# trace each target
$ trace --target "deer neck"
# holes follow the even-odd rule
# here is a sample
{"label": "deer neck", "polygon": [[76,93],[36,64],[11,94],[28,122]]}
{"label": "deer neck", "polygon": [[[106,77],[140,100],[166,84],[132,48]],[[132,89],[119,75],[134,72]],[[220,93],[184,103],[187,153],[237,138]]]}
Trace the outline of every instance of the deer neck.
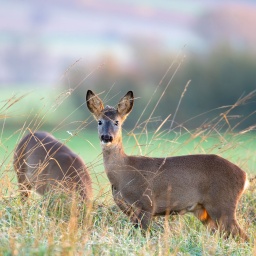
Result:
{"label": "deer neck", "polygon": [[114,145],[102,145],[103,158],[105,170],[108,173],[113,171],[117,171],[119,170],[121,166],[123,166],[126,160],[127,156],[124,151],[122,141],[120,138],[118,142],[113,144]]}

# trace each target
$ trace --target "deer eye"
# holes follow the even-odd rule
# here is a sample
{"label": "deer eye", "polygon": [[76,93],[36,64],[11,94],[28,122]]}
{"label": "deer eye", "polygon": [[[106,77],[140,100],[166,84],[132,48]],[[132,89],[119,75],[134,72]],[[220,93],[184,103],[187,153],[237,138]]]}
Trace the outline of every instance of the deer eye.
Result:
{"label": "deer eye", "polygon": [[119,121],[115,121],[114,124],[116,126],[120,125],[119,124]]}
{"label": "deer eye", "polygon": [[98,125],[102,125],[102,121],[100,119],[98,122]]}

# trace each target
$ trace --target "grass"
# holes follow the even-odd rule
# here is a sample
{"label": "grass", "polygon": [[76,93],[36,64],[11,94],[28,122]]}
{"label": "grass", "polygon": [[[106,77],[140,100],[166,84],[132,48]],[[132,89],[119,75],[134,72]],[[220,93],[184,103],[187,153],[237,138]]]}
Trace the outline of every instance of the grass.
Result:
{"label": "grass", "polygon": [[[92,206],[86,206],[78,202],[75,196],[69,197],[57,193],[50,195],[40,196],[33,194],[26,203],[22,202],[17,192],[17,181],[12,165],[12,155],[15,146],[29,127],[40,128],[40,123],[28,124],[24,122],[19,129],[7,129],[4,125],[1,133],[0,160],[0,255],[256,255],[256,181],[251,182],[251,185],[240,201],[237,216],[239,223],[249,236],[250,240],[247,244],[237,239],[224,239],[217,233],[212,235],[193,215],[159,217],[153,222],[149,233],[143,236],[139,230],[134,229],[126,216],[115,206],[110,193],[110,187],[103,168],[101,151],[96,131],[90,131],[87,127],[79,126],[77,130],[68,131],[60,128],[51,130],[54,136],[66,144],[83,158],[89,168],[93,181],[94,201]],[[256,151],[255,136],[254,132],[226,133],[215,132],[204,129],[193,131],[171,132],[161,129],[157,132],[145,130],[140,131],[134,130],[129,133],[124,133],[124,146],[128,154],[139,154],[151,156],[167,156],[200,153],[214,153],[222,156],[237,164],[247,172],[251,178],[255,175]],[[19,106],[19,99],[15,104]],[[47,116],[47,110],[43,115]]]}
{"label": "grass", "polygon": [[[77,203],[69,204],[65,200],[48,198],[44,198],[30,199],[25,205],[20,202],[18,198],[10,198],[1,203],[0,213],[1,217],[0,225],[1,229],[0,251],[2,255],[178,255],[252,255],[255,248],[252,241],[249,243],[244,243],[231,238],[226,240],[219,237],[219,234],[210,234],[194,217],[189,215],[164,218],[160,218],[152,224],[150,235],[142,236],[139,230],[134,230],[124,215],[114,205],[96,205],[90,210],[83,209],[78,211]],[[238,214],[239,222],[246,230],[252,240],[255,233],[255,227],[256,223],[255,214],[255,186],[254,191],[250,190],[245,195],[239,208]],[[59,200],[58,204],[59,208],[48,209],[51,204],[47,203],[51,200]],[[251,208],[252,212],[247,210]]]}

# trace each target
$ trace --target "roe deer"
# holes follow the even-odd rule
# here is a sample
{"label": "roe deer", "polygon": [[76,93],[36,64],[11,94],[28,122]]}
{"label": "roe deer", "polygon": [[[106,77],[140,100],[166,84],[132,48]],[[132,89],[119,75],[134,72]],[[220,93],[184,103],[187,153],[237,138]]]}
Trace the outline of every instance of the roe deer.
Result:
{"label": "roe deer", "polygon": [[19,187],[23,199],[27,198],[31,189],[35,189],[36,192],[42,195],[49,191],[49,190],[61,187],[70,191],[77,191],[85,201],[91,200],[92,194],[91,180],[86,166],[81,158],[69,149],[68,147],[61,143],[48,133],[44,132],[35,132],[27,135],[20,141],[14,153],[14,167],[17,173]]}
{"label": "roe deer", "polygon": [[191,212],[201,221],[213,231],[218,228],[228,236],[230,235],[235,236],[240,235],[243,239],[248,240],[247,236],[239,226],[236,219],[236,211],[238,202],[244,190],[247,179],[246,173],[237,166],[225,159],[216,155],[191,155],[160,158],[155,158],[140,156],[129,156],[125,154],[122,143],[122,124],[132,109],[134,101],[133,92],[129,91],[119,102],[117,108],[106,106],[105,109],[102,100],[89,89],[86,96],[87,106],[98,122],[98,132],[101,143],[105,170],[112,187],[112,192],[114,200],[121,210],[130,217],[135,226],[141,225],[142,229],[147,230],[153,216],[172,214],[184,214],[187,212]]}

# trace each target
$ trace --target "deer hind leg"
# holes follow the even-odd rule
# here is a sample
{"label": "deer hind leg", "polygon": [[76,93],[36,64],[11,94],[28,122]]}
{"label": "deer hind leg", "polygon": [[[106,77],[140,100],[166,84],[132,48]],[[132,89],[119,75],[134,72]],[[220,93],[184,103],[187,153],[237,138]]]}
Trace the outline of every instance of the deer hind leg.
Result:
{"label": "deer hind leg", "polygon": [[235,218],[232,222],[231,229],[231,233],[233,237],[239,236],[245,241],[249,241],[249,237],[246,234],[241,228],[237,222]]}
{"label": "deer hind leg", "polygon": [[211,218],[209,214],[203,206],[202,208],[198,209],[197,209],[194,211],[193,212],[196,217],[206,226],[208,226],[206,227],[210,229],[209,230],[213,233],[218,229],[216,221],[215,221]]}
{"label": "deer hind leg", "polygon": [[211,219],[215,221],[221,233],[223,233],[225,238],[229,237],[230,236],[235,237],[240,236],[243,240],[248,241],[248,237],[243,230],[242,230],[237,222],[235,215],[236,207],[229,207],[228,209],[224,208],[219,209],[219,208],[211,206],[206,206],[207,211]]}
{"label": "deer hind leg", "polygon": [[236,237],[240,236],[243,240],[248,241],[249,239],[247,235],[245,233],[240,227],[235,217],[235,214],[233,213],[229,214],[226,214],[221,216],[221,217],[218,221],[220,229],[224,234],[225,239],[226,238],[230,236],[235,237]]}

